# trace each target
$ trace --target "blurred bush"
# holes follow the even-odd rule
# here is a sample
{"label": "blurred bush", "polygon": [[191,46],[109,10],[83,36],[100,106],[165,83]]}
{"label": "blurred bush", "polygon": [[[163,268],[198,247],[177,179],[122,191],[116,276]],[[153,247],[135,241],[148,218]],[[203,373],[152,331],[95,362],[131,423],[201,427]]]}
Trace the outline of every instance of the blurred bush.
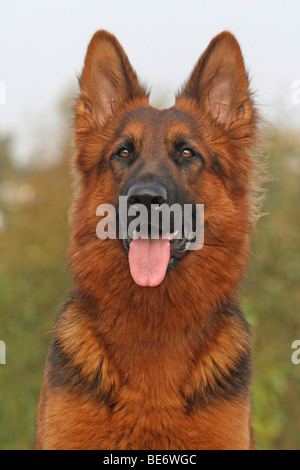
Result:
{"label": "blurred bush", "polygon": [[[29,449],[34,448],[35,418],[45,359],[51,335],[51,327],[70,287],[70,279],[67,271],[66,256],[69,238],[68,213],[72,200],[71,153],[68,132],[66,140],[62,142],[60,158],[52,165],[44,165],[42,156],[35,155],[34,163],[23,169],[17,169],[13,166],[11,156],[11,141],[7,136],[0,139],[0,339],[5,341],[7,350],[6,365],[0,365],[0,449]],[[253,240],[253,256],[241,297],[242,307],[253,328],[254,338],[254,360],[255,370],[253,392],[254,426],[256,430],[257,447],[261,449],[300,449],[300,367],[291,363],[291,343],[300,337],[300,292],[299,288],[300,236],[299,206],[300,198],[300,143],[298,135],[280,131],[274,128],[266,131],[269,148],[270,170],[273,177],[264,206],[264,211],[269,213],[259,221]]]}
{"label": "blurred bush", "polygon": [[[43,374],[43,367],[51,335],[51,329],[55,318],[69,289],[70,281],[66,267],[66,255],[69,236],[68,213],[71,203],[70,152],[68,148],[63,148],[62,159],[56,165],[46,167],[30,166],[24,170],[15,170],[8,159],[6,168],[2,170],[0,182],[0,210],[2,223],[0,229],[0,339],[6,342],[6,365],[0,366],[0,449],[28,449],[34,447],[35,421],[37,402]],[[6,137],[0,144],[1,157],[9,152],[9,141]]]}
{"label": "blurred bush", "polygon": [[291,346],[293,341],[300,338],[300,291],[299,286],[300,258],[300,136],[298,132],[293,133],[272,128],[265,130],[268,144],[271,181],[263,208],[267,214],[259,220],[252,244],[253,257],[243,291],[242,308],[253,327],[254,339],[254,362],[255,368],[253,394],[254,422],[258,447],[262,449],[300,449],[300,365],[294,365],[291,360],[292,351]]}

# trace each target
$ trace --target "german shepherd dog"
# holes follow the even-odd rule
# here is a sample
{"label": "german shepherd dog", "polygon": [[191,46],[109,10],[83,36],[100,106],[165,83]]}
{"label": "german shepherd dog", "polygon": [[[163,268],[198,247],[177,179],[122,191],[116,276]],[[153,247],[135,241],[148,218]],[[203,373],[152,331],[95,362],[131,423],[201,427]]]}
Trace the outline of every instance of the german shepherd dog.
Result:
{"label": "german shepherd dog", "polygon": [[[223,32],[214,38],[199,60],[186,83],[176,97],[175,106],[160,111],[149,105],[149,93],[140,83],[122,47],[113,35],[102,30],[95,33],[89,45],[82,74],[75,118],[76,150],[74,165],[80,181],[72,211],[72,237],[68,256],[74,287],[56,321],[46,364],[37,417],[36,449],[145,449],[149,450],[168,449],[254,449],[251,419],[250,391],[252,378],[251,337],[248,325],[239,307],[237,290],[242,281],[249,256],[249,235],[252,229],[253,207],[253,178],[256,165],[252,157],[257,141],[258,118],[238,42],[230,32]],[[185,232],[179,240],[171,230],[167,239],[160,230],[158,238],[127,237],[99,238],[96,233],[98,205],[109,204],[116,209],[118,225],[120,196],[126,197],[127,207],[139,203],[147,207],[178,204],[204,204],[204,241],[202,249],[189,250]]]}

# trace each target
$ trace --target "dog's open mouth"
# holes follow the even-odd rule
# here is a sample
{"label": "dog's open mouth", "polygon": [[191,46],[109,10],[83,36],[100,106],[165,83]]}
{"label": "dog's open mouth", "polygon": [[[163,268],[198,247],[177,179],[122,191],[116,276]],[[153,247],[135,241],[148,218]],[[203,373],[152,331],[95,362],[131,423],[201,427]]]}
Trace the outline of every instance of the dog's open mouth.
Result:
{"label": "dog's open mouth", "polygon": [[129,235],[123,242],[123,246],[128,253],[129,265],[131,274],[137,285],[153,287],[159,285],[163,280],[168,270],[174,268],[179,260],[185,256],[186,252],[186,247],[187,241],[185,237],[179,239],[177,231],[170,234],[160,235],[157,239],[149,238],[131,238]]}

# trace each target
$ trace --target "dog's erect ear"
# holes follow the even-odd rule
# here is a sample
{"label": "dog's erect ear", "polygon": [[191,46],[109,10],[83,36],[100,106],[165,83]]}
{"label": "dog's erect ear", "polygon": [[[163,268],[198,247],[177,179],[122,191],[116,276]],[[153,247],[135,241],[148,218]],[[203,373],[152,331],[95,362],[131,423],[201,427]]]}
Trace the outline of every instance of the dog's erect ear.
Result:
{"label": "dog's erect ear", "polygon": [[243,59],[239,45],[234,36],[230,33],[225,31],[221,33],[212,40],[206,50],[200,58],[179,97],[187,97],[196,100],[200,107],[209,112],[212,118],[227,128],[236,120],[251,117],[252,109],[248,86],[248,80],[244,65]]}
{"label": "dog's erect ear", "polygon": [[139,82],[135,72],[132,68],[128,59],[123,49],[115,37],[104,30],[100,30],[94,34],[88,47],[83,72],[80,80],[81,94],[78,100],[77,107],[77,114],[81,115],[86,114],[90,115],[99,126],[103,126],[112,116],[115,109],[116,109],[125,102],[137,98],[147,96],[147,94]]}

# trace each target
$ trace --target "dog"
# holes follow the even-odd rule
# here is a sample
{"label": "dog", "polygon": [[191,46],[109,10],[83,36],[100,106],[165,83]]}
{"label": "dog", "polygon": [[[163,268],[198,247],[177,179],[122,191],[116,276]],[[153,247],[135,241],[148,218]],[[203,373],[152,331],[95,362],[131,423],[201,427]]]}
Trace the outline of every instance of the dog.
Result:
{"label": "dog", "polygon": [[[196,64],[188,80],[178,93],[173,108],[158,110],[149,105],[149,92],[139,81],[122,47],[112,34],[100,29],[90,40],[80,80],[80,90],[75,113],[75,146],[74,166],[79,179],[79,187],[72,209],[72,234],[68,256],[74,287],[56,321],[46,363],[36,422],[36,449],[72,449],[149,450],[254,449],[250,397],[253,371],[251,330],[239,307],[238,292],[249,260],[249,236],[252,230],[253,206],[254,151],[256,147],[259,120],[239,44],[230,32],[225,31],[214,37]],[[147,221],[148,236],[120,236],[120,197],[124,198],[128,211],[140,204],[147,208],[166,206],[193,207],[191,227],[195,226],[195,206],[204,206],[204,238],[201,249],[188,249],[192,243],[184,231],[179,239],[174,232],[174,216],[167,236],[158,222],[158,237],[152,239]],[[115,215],[105,221],[115,220],[117,237],[96,236],[100,207],[115,209]],[[127,223],[136,221],[130,213]]]}

